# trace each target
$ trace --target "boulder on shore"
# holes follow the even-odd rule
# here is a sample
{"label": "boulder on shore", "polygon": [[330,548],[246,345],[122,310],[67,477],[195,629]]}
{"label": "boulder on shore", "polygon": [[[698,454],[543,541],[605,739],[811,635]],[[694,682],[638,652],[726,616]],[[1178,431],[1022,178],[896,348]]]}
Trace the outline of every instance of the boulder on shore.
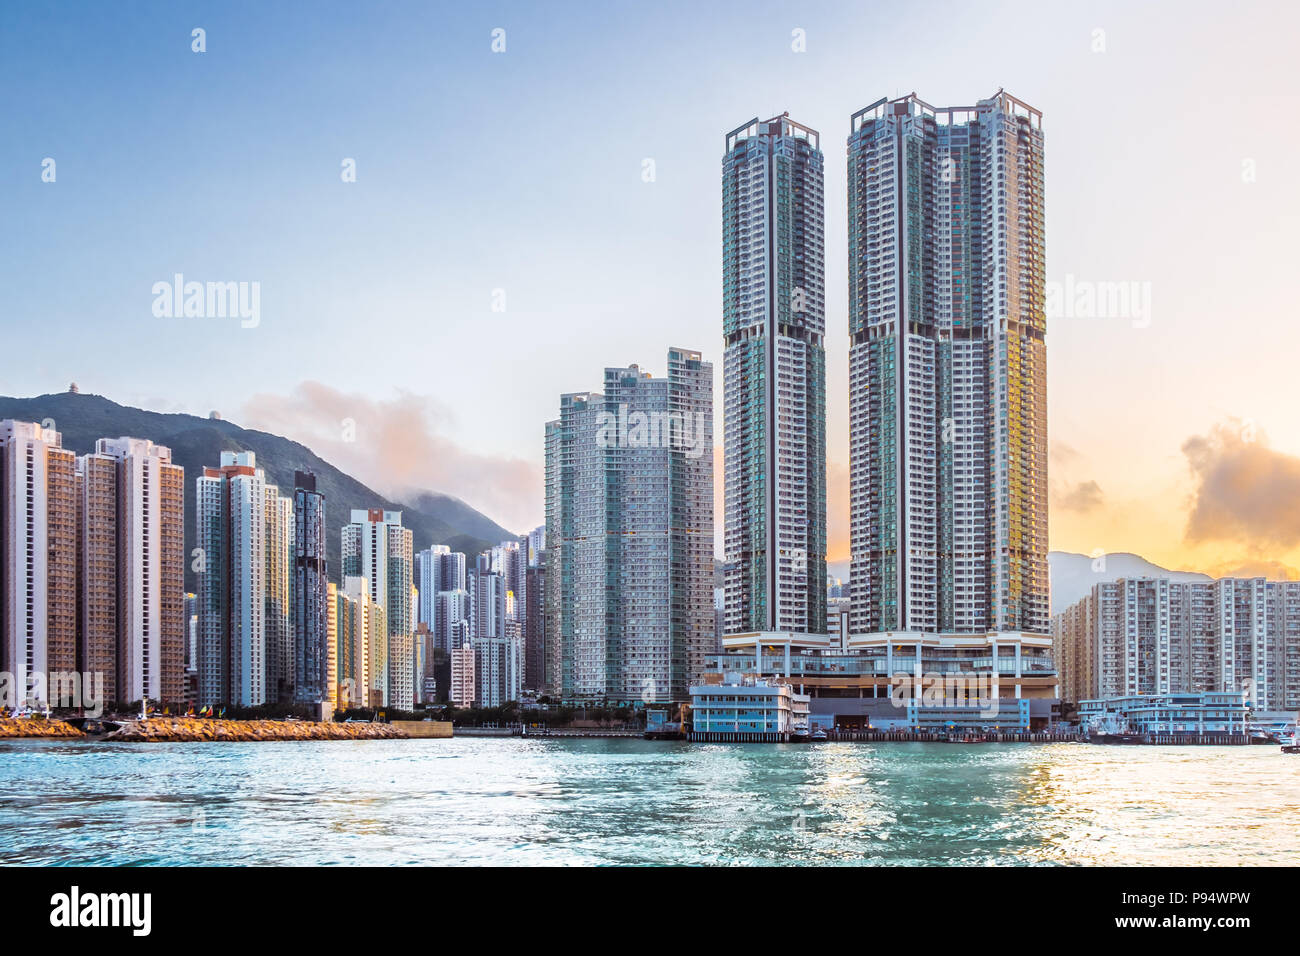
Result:
{"label": "boulder on shore", "polygon": [[180,742],[217,741],[243,742],[254,741],[404,739],[408,734],[387,724],[358,722],[350,723],[269,720],[230,720],[190,717],[152,717],[146,720],[130,722],[103,737],[105,741],[128,742]]}

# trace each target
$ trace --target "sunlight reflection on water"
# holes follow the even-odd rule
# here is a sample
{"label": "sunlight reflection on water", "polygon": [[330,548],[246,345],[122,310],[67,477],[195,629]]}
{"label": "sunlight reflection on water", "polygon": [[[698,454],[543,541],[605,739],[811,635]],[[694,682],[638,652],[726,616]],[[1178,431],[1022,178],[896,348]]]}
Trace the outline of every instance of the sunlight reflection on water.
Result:
{"label": "sunlight reflection on water", "polygon": [[958,746],[936,744],[696,745],[623,740],[462,739],[453,740],[157,745],[19,741],[0,743],[0,862],[70,864],[640,864],[857,863],[884,864],[1300,864],[1300,760],[1270,747],[1100,747],[1077,744]]}

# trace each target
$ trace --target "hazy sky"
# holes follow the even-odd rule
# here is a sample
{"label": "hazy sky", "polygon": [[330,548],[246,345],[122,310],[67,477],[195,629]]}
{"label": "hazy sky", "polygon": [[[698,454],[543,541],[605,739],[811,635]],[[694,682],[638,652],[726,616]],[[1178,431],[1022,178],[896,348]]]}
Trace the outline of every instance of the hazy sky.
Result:
{"label": "hazy sky", "polygon": [[[1003,87],[1045,113],[1049,279],[1064,283],[1136,282],[1151,304],[1114,317],[1057,316],[1048,325],[1053,548],[1131,550],[1169,566],[1218,571],[1300,561],[1300,419],[1297,415],[1296,191],[1297,13],[1294,4],[1053,4],[1039,3],[381,4],[5,4],[0,7],[0,322],[0,394],[32,395],[78,385],[123,403],[224,417],[298,438],[385,492],[422,485],[455,494],[520,531],[542,521],[542,430],[564,392],[598,387],[603,367],[635,362],[662,375],[669,345],[702,349],[721,377],[719,164],[726,130],[781,111],[820,130],[827,157],[828,390],[831,558],[847,556],[847,366],[844,142],[851,112],[883,96],[915,92],[935,105],[969,105]],[[178,273],[190,280],[260,282],[260,324],[243,329],[237,319],[154,317],[152,285]],[[192,52],[192,29],[205,29],[206,53]],[[341,181],[344,160],[355,160],[356,182]],[[42,182],[44,159],[55,160],[55,182]],[[495,28],[505,30],[505,52],[492,52]]]}

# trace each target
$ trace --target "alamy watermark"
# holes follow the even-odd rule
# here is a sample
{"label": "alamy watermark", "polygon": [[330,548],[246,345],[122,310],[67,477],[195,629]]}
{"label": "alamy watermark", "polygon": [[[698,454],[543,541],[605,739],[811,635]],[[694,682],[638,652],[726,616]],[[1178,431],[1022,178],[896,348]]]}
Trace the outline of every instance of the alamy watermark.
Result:
{"label": "alamy watermark", "polygon": [[260,323],[260,281],[220,282],[185,281],[183,274],[176,273],[170,283],[164,280],[155,282],[152,287],[153,300],[152,311],[156,318],[239,318],[242,328],[256,328]]}
{"label": "alamy watermark", "polygon": [[892,675],[890,681],[890,696],[892,705],[903,710],[913,700],[919,708],[975,707],[983,718],[996,718],[1000,712],[998,675],[991,673],[926,673],[917,678],[913,673],[899,672]]}
{"label": "alamy watermark", "polygon": [[10,711],[27,708],[40,711],[47,706],[57,708],[82,708],[88,717],[97,718],[102,715],[104,702],[104,676],[102,672],[53,671],[48,673],[34,672],[27,675],[25,685],[13,672],[3,671],[0,675],[0,707]]}
{"label": "alamy watermark", "polygon": [[596,445],[602,448],[664,448],[681,451],[689,458],[699,458],[704,454],[707,437],[707,418],[702,412],[668,411],[630,411],[627,403],[620,403],[616,412],[602,411],[596,415],[597,428]]}
{"label": "alamy watermark", "polygon": [[1134,328],[1145,328],[1151,325],[1152,284],[1148,281],[1099,281],[1080,279],[1068,273],[1063,282],[1053,280],[1046,283],[1046,314],[1049,319],[1129,319]]}

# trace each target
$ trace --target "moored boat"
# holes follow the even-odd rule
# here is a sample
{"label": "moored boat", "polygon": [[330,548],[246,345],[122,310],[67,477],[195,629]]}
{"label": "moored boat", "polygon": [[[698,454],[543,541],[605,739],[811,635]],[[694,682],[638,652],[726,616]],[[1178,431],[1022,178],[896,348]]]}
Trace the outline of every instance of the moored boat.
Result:
{"label": "moored boat", "polygon": [[1151,742],[1149,735],[1135,732],[1128,726],[1121,726],[1114,718],[1108,718],[1091,725],[1086,732],[1085,741],[1089,743],[1117,745],[1138,744],[1147,744]]}
{"label": "moored boat", "polygon": [[1089,743],[1104,744],[1145,744],[1150,742],[1149,736],[1145,734],[1131,733],[1117,733],[1099,732],[1089,734],[1084,740]]}

